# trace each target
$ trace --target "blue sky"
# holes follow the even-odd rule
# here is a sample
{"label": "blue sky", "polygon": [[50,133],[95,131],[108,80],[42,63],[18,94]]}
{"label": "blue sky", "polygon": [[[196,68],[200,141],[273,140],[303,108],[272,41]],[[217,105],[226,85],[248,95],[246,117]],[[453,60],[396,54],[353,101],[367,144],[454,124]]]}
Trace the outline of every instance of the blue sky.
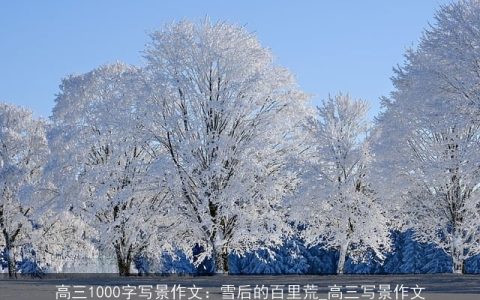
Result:
{"label": "blue sky", "polygon": [[402,62],[404,50],[416,44],[423,30],[433,19],[434,12],[440,5],[450,2],[445,0],[343,1],[253,1],[208,1],[129,1],[97,0],[69,1],[65,0],[33,1],[16,0],[3,2],[0,7],[0,101],[26,106],[32,109],[37,116],[49,117],[61,79],[69,74],[84,73],[104,63],[119,61],[135,64],[143,64],[141,52],[148,40],[148,34],[164,24],[184,19],[200,20],[208,16],[214,21],[223,20],[245,26],[257,35],[264,46],[271,48],[279,64],[287,67],[294,73],[301,87],[313,96],[313,103],[317,104],[330,93],[349,92],[352,96],[370,101],[373,115],[379,111],[379,96],[388,95],[392,88],[390,81],[393,66]]}

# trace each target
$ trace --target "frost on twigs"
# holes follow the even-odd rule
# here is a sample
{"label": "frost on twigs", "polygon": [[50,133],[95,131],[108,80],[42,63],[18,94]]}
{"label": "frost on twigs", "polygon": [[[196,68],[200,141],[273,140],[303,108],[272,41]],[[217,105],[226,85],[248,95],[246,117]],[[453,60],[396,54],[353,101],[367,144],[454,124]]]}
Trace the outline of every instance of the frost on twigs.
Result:
{"label": "frost on twigs", "polygon": [[292,75],[286,70],[274,64],[271,53],[260,45],[257,39],[243,28],[223,23],[212,24],[207,21],[200,23],[180,22],[152,34],[152,40],[145,52],[147,63],[144,74],[149,90],[145,112],[149,122],[146,127],[149,137],[161,147],[171,176],[167,182],[175,196],[179,210],[189,225],[194,239],[205,251],[199,259],[214,257],[217,272],[228,272],[228,253],[235,252],[241,254],[261,247],[265,248],[281,244],[284,237],[290,230],[285,221],[284,198],[295,190],[296,172],[290,169],[289,159],[301,151],[300,126],[306,111],[306,96],[298,89]]}
{"label": "frost on twigs", "polygon": [[[37,250],[47,243],[53,246],[63,247],[69,242],[65,240],[65,234],[54,238],[48,233],[51,228],[40,225],[46,217],[44,208],[47,203],[47,198],[43,196],[43,170],[45,162],[49,154],[45,132],[45,122],[41,120],[35,120],[30,111],[12,105],[0,104],[0,246],[4,251],[6,258],[9,276],[15,276],[17,272],[16,261],[21,259],[22,250],[32,248]],[[38,260],[43,261],[49,252],[39,250]],[[53,223],[54,217],[48,220]],[[60,226],[65,229],[65,223]]]}
{"label": "frost on twigs", "polygon": [[371,186],[369,177],[371,170],[372,155],[370,148],[369,127],[365,119],[368,108],[366,101],[352,99],[349,95],[340,94],[330,97],[317,108],[317,115],[311,118],[306,129],[311,137],[310,158],[305,161],[305,172],[302,187],[297,205],[294,210],[294,218],[299,224],[304,225],[304,229],[299,232],[309,245],[320,244],[325,247],[337,249],[339,253],[337,273],[343,273],[346,255],[357,261],[362,259],[369,250],[373,250],[378,259],[382,260],[384,252],[390,248],[389,229],[389,221],[376,193]]}
{"label": "frost on twigs", "polygon": [[393,81],[396,88],[389,99],[384,99],[385,112],[380,116],[379,123],[381,134],[377,154],[381,161],[379,172],[390,171],[383,183],[384,197],[394,204],[398,216],[402,216],[406,227],[414,228],[416,240],[433,243],[453,258],[453,272],[464,273],[465,260],[480,253],[480,217],[479,213],[480,199],[479,189],[480,153],[479,149],[480,141],[479,105],[480,67],[478,63],[480,56],[480,32],[477,25],[480,19],[480,5],[478,1],[462,1],[441,7],[436,16],[436,24],[425,32],[417,50],[407,51],[405,65],[396,69]]}
{"label": "frost on twigs", "polygon": [[72,213],[88,224],[95,232],[96,237],[93,241],[102,254],[115,259],[120,275],[130,275],[132,259],[140,255],[160,255],[162,250],[170,249],[169,241],[177,220],[171,200],[172,195],[165,185],[164,179],[150,177],[150,169],[155,159],[163,154],[157,145],[145,139],[144,130],[146,119],[141,119],[138,106],[142,104],[141,93],[143,86],[138,69],[119,63],[103,66],[83,75],[71,76],[63,81],[52,117],[53,125],[49,133],[53,155],[50,162],[50,174],[57,187],[57,200],[71,208]]}

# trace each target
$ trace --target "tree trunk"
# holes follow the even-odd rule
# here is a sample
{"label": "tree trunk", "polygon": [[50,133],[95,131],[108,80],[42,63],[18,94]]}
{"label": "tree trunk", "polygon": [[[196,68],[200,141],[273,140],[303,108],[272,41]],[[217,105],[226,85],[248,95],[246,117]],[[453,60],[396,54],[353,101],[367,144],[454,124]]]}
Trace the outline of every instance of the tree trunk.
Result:
{"label": "tree trunk", "polygon": [[347,251],[349,244],[347,241],[345,244],[341,245],[339,253],[339,257],[337,267],[337,274],[343,274],[344,272],[344,268],[347,252]]}
{"label": "tree trunk", "polygon": [[214,253],[215,259],[215,273],[220,274],[225,273],[223,274],[227,274],[229,270],[228,269],[228,256],[227,252],[222,250],[221,252],[216,252]]}
{"label": "tree trunk", "polygon": [[117,262],[118,272],[120,276],[127,276],[131,275],[130,271],[132,260],[130,251],[128,251],[126,255],[123,252],[120,245],[115,245],[116,254]]}
{"label": "tree trunk", "polygon": [[17,277],[15,276],[17,275],[16,270],[15,261],[13,251],[9,246],[6,246],[5,250],[6,254],[8,269],[9,278]]}
{"label": "tree trunk", "polygon": [[453,273],[460,274],[464,274],[465,272],[464,261],[462,260],[458,260],[454,259],[453,264]]}
{"label": "tree trunk", "polygon": [[10,278],[16,277],[16,269],[14,256],[12,244],[12,241],[9,235],[4,228],[3,232],[4,238],[6,242],[5,247],[5,251],[7,262],[8,271],[9,277]]}
{"label": "tree trunk", "polygon": [[464,259],[460,257],[464,249],[460,249],[454,248],[454,250],[452,254],[452,261],[453,259],[452,268],[452,272],[456,274],[464,274],[465,272]]}
{"label": "tree trunk", "polygon": [[451,252],[452,258],[452,272],[456,274],[464,274],[465,272],[464,260],[463,256],[464,252],[464,246],[460,243],[454,240],[452,243],[452,254]]}

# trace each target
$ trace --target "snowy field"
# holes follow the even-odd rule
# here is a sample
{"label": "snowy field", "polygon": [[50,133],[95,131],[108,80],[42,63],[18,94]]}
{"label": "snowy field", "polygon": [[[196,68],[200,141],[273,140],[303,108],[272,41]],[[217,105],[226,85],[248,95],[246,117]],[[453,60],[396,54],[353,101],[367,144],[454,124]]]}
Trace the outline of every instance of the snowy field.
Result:
{"label": "snowy field", "polygon": [[[60,299],[161,299],[157,291],[164,290],[169,300],[252,299],[279,299],[283,293],[283,299],[424,299],[446,300],[480,299],[480,276],[474,275],[432,274],[434,275],[387,275],[383,276],[375,275],[367,276],[363,275],[321,276],[309,275],[295,276],[204,276],[198,277],[182,276],[136,277],[122,278],[104,275],[78,275],[74,278],[67,275],[63,278],[53,277],[38,279],[23,278],[14,280],[0,278],[0,300],[19,299],[47,300]],[[319,286],[315,293],[306,294],[304,288],[307,284]],[[255,295],[254,289],[257,285],[267,287],[263,291],[268,290],[267,294],[263,293]],[[390,285],[390,293],[382,293],[390,297],[382,298],[379,288],[385,290],[386,285]],[[402,297],[401,293],[396,293],[395,288],[402,285],[406,292]],[[364,292],[362,286],[374,286],[376,290]],[[411,288],[417,286],[424,289],[417,295]],[[331,288],[335,285],[340,287],[341,296]],[[300,286],[300,293],[295,295],[295,286]],[[62,284],[64,293],[59,293]],[[130,298],[127,296],[130,285]],[[115,291],[121,294],[116,298]],[[94,297],[91,297],[90,291],[93,291]],[[230,291],[225,287],[230,284]],[[149,286],[154,287],[149,290]]]}

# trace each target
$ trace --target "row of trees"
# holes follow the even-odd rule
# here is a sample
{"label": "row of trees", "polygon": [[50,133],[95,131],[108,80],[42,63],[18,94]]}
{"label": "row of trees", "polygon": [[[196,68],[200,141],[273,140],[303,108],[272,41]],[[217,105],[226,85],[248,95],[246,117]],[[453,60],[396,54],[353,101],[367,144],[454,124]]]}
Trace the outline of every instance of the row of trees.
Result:
{"label": "row of trees", "polygon": [[153,33],[144,53],[146,63],[141,68],[120,63],[102,66],[88,73],[63,79],[50,121],[35,120],[25,109],[3,104],[0,108],[0,230],[0,247],[5,248],[10,276],[15,273],[15,257],[20,249],[32,248],[38,261],[60,272],[65,261],[115,255],[119,274],[129,275],[134,257],[160,258],[163,252],[184,252],[196,265],[212,257],[217,272],[228,272],[229,253],[242,255],[251,251],[279,247],[289,236],[298,235],[309,244],[339,250],[338,273],[343,273],[346,256],[359,260],[372,253],[381,261],[391,248],[390,231],[414,228],[416,240],[435,244],[453,258],[453,272],[462,272],[464,260],[480,253],[480,104],[478,88],[480,84],[480,33],[477,26],[480,16],[480,4],[473,0],[443,6],[437,14],[437,25],[426,31],[417,49],[407,52],[405,65],[395,70],[395,91],[383,101],[385,109],[373,126],[367,122],[368,103],[343,94],[329,97],[315,111],[310,108],[307,95],[299,89],[291,73],[275,64],[271,53],[243,28],[225,24],[179,22]]}

